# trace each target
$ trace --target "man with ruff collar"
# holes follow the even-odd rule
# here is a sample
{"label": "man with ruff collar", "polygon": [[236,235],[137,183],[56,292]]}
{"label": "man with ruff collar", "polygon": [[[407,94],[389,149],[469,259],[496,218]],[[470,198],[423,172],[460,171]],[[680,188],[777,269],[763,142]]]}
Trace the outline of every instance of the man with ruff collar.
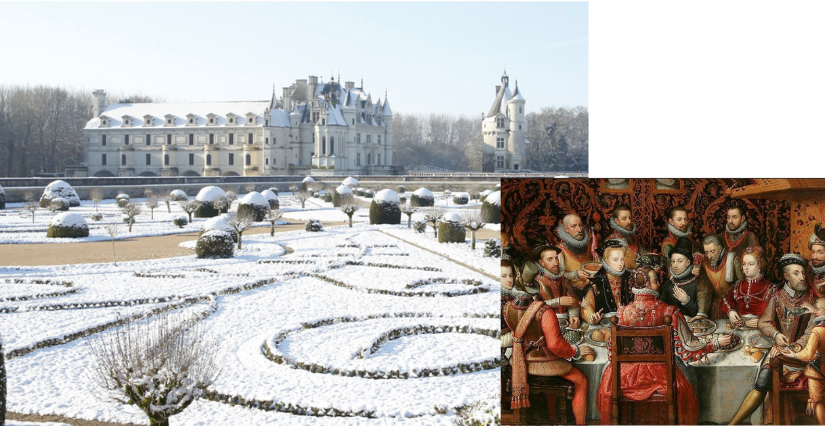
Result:
{"label": "man with ruff collar", "polygon": [[592,324],[598,323],[606,313],[616,312],[619,306],[630,304],[633,298],[630,288],[629,279],[630,275],[624,265],[626,247],[622,240],[608,239],[598,249],[599,255],[602,259],[602,267],[593,277],[591,283],[586,286],[584,290],[585,295],[582,301],[581,310],[582,318]]}
{"label": "man with ruff collar", "polygon": [[822,228],[821,223],[817,223],[811,236],[808,241],[808,247],[811,253],[811,261],[806,272],[806,276],[812,289],[816,292],[818,297],[825,297],[825,229]]}
{"label": "man with ruff collar", "polygon": [[637,225],[632,221],[632,213],[630,208],[627,204],[622,204],[617,206],[613,209],[612,216],[609,220],[609,226],[613,229],[613,233],[607,239],[616,239],[623,240],[627,246],[625,265],[628,269],[636,269],[635,257],[639,254],[644,254],[648,252],[640,244],[636,236]]}
{"label": "man with ruff collar", "polygon": [[[745,216],[746,212],[743,206],[736,205],[728,207],[727,212],[725,229],[717,235],[724,243],[726,251],[738,254],[748,247],[759,246],[758,237],[748,229],[748,222]],[[741,265],[736,265],[735,271],[738,279],[742,279],[741,269]]]}
{"label": "man with ruff collar", "polygon": [[698,316],[707,317],[711,307],[713,292],[710,284],[704,275],[697,276],[694,272],[696,266],[692,264],[693,257],[691,252],[692,242],[686,238],[680,237],[669,253],[670,258],[669,267],[669,277],[662,286],[660,293],[661,300],[668,304],[676,306],[682,314],[691,317]]}
{"label": "man with ruff collar", "polygon": [[825,374],[822,373],[825,369],[825,360],[822,356],[825,352],[825,299],[820,298],[815,301],[814,313],[816,317],[809,322],[809,330],[806,334],[804,342],[802,342],[800,351],[795,353],[789,348],[780,351],[784,357],[807,363],[804,374],[808,379],[809,398],[807,405],[806,414],[816,416],[817,422],[821,425],[825,425]]}
{"label": "man with ruff collar", "polygon": [[[807,262],[796,253],[782,255],[777,265],[782,271],[785,283],[782,289],[773,292],[769,299],[766,307],[757,324],[759,331],[765,336],[772,338],[778,347],[785,347],[801,338],[808,325],[810,314],[798,316],[791,313],[797,311],[803,312],[811,308],[815,299],[815,295],[808,286],[804,272]],[[751,415],[763,402],[767,393],[771,388],[771,367],[766,361],[758,374],[756,382],[732,420],[730,424],[738,424]],[[793,382],[801,376],[801,365],[795,370],[783,372],[783,382]],[[772,413],[765,412],[766,421],[770,419]],[[777,350],[772,350],[770,356],[776,356]]]}
{"label": "man with ruff collar", "polygon": [[593,237],[585,228],[580,217],[576,214],[569,214],[564,217],[562,222],[557,228],[557,232],[561,241],[560,247],[562,251],[559,256],[560,262],[564,264],[564,276],[577,291],[582,291],[590,278],[589,274],[581,269],[582,264],[594,261],[593,254],[590,248],[593,243]]}
{"label": "man with ruff collar", "polygon": [[736,281],[734,270],[735,262],[735,253],[727,251],[718,235],[714,234],[709,234],[703,239],[702,243],[705,255],[701,265],[701,273],[711,286],[713,290],[713,298],[710,311],[712,319],[724,319],[725,315],[722,312],[721,304],[729,289]]}
{"label": "man with ruff collar", "polygon": [[540,245],[533,250],[532,257],[536,262],[538,273],[535,280],[538,285],[539,295],[542,300],[553,309],[559,319],[568,323],[571,328],[576,328],[580,327],[579,306],[579,301],[574,295],[574,291],[568,287],[569,283],[564,277],[564,258],[560,249],[551,245]]}
{"label": "man with ruff collar", "polygon": [[[662,242],[662,253],[668,265],[670,261],[669,251],[675,246],[676,242],[679,238],[687,238],[693,245],[692,236],[692,231],[689,224],[687,211],[684,206],[679,205],[674,207],[669,211],[667,224],[668,234]],[[692,248],[691,252],[697,251]]]}

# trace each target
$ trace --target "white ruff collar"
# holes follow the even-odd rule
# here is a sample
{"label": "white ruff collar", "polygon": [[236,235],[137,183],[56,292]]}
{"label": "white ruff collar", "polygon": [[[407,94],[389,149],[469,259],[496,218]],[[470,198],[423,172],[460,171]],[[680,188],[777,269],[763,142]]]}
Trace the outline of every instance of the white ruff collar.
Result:
{"label": "white ruff collar", "polygon": [[646,294],[650,295],[659,296],[660,292],[653,290],[649,288],[642,288],[640,289],[636,288],[632,288],[632,293],[635,295]]}
{"label": "white ruff collar", "polygon": [[621,276],[625,273],[625,268],[624,268],[620,271],[616,271],[612,268],[602,259],[602,266],[606,272],[614,276]]}
{"label": "white ruff collar", "polygon": [[818,274],[820,274],[825,273],[825,265],[824,265],[820,267],[814,267],[812,264],[812,269],[813,273]]}
{"label": "white ruff collar", "polygon": [[624,237],[630,237],[634,235],[637,229],[635,223],[632,224],[632,230],[629,231],[615,223],[615,218],[610,218],[609,223],[612,229]]}
{"label": "white ruff collar", "polygon": [[559,236],[567,247],[569,247],[578,250],[587,249],[589,237],[589,233],[586,227],[583,231],[583,236],[582,240],[578,240],[573,237],[569,234],[563,229],[563,224],[558,224],[557,231]]}
{"label": "white ruff collar", "polygon": [[686,270],[679,274],[678,275],[671,272],[671,277],[672,277],[674,281],[680,281],[690,276],[692,276],[693,272],[694,266],[692,263]]}
{"label": "white ruff collar", "polygon": [[730,235],[738,235],[744,232],[748,225],[748,223],[746,219],[745,219],[741,225],[735,230],[732,231],[728,229],[727,224],[725,227],[726,232]]}
{"label": "white ruff collar", "polygon": [[559,273],[557,274],[552,273],[551,271],[547,269],[542,266],[537,262],[535,264],[542,275],[546,276],[551,279],[554,280],[558,279],[562,277],[564,273],[563,265],[559,264]]}
{"label": "white ruff collar", "polygon": [[692,231],[691,227],[689,225],[686,232],[682,232],[677,228],[672,225],[668,222],[667,225],[669,232],[671,233],[678,238],[681,237],[688,237],[691,235]]}

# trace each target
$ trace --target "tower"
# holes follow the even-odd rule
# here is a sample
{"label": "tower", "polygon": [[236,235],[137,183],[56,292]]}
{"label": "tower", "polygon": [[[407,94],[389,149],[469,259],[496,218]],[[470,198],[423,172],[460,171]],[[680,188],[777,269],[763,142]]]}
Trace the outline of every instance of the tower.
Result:
{"label": "tower", "polygon": [[384,154],[385,164],[392,164],[393,141],[392,136],[392,112],[388,101],[386,89],[382,112],[382,117],[385,124],[386,133],[385,134],[385,139]]}
{"label": "tower", "polygon": [[510,163],[508,168],[512,170],[520,170],[527,167],[528,158],[526,150],[525,137],[527,130],[527,125],[524,113],[525,100],[522,96],[519,90],[517,80],[514,93],[507,102],[507,108],[510,119],[510,133],[508,143],[508,150],[510,154]]}
{"label": "tower", "polygon": [[93,104],[93,118],[97,118],[102,114],[106,107],[106,91],[102,89],[98,89],[93,92],[94,101]]}

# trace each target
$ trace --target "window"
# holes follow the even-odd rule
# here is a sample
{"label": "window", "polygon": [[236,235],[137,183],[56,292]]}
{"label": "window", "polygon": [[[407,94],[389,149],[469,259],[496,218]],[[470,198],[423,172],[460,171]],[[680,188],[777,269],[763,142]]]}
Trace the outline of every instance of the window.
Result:
{"label": "window", "polygon": [[195,154],[191,153],[189,155],[189,165],[194,165],[194,155]]}
{"label": "window", "polygon": [[514,170],[518,170],[519,168],[518,164],[515,164],[514,166]]}
{"label": "window", "polygon": [[367,144],[371,143],[371,135],[367,135],[366,138],[366,142]]}
{"label": "window", "polygon": [[167,124],[171,124],[172,122],[172,120],[171,119],[167,119]]}
{"label": "window", "polygon": [[361,135],[362,134],[358,133],[357,132],[356,143],[361,143]]}
{"label": "window", "polygon": [[269,139],[267,136],[265,139],[265,144],[269,144]]}
{"label": "window", "polygon": [[265,120],[265,126],[268,127],[269,125],[269,120],[267,120],[269,119]]}
{"label": "window", "polygon": [[[234,145],[234,134],[229,133],[229,145]],[[214,143],[213,142],[211,138],[210,139],[210,144]]]}
{"label": "window", "polygon": [[325,119],[323,119],[322,118],[321,123],[322,126],[325,125]]}
{"label": "window", "polygon": [[267,165],[269,165],[269,158],[264,159],[266,160],[265,163]]}
{"label": "window", "polygon": [[147,146],[151,145],[151,136],[147,134],[145,138],[145,141]]}
{"label": "window", "polygon": [[189,137],[189,145],[194,145],[194,134],[191,134],[190,132]]}
{"label": "window", "polygon": [[504,168],[504,157],[502,156],[497,156],[497,168]]}
{"label": "window", "polygon": [[313,134],[312,137],[312,143],[314,144],[316,139],[315,136],[315,134]]}
{"label": "window", "polygon": [[206,164],[207,166],[211,166],[211,154],[207,154],[206,159]]}
{"label": "window", "polygon": [[229,123],[232,124],[234,119],[233,118],[229,118]]}
{"label": "window", "polygon": [[519,107],[519,113],[522,113],[522,107]]}
{"label": "window", "polygon": [[372,158],[371,153],[368,153],[367,156],[367,165],[370,165],[371,163]]}
{"label": "window", "polygon": [[167,136],[167,145],[171,145],[172,143],[172,136],[173,135],[169,134]]}
{"label": "window", "polygon": [[107,156],[106,154],[102,154],[102,165],[107,165]]}
{"label": "window", "polygon": [[496,127],[498,128],[502,128],[504,127],[504,123],[505,119],[503,118],[497,118],[496,121]]}
{"label": "window", "polygon": [[193,124],[194,122],[192,118],[190,118],[189,121],[190,124]]}
{"label": "window", "polygon": [[320,117],[320,116],[319,112],[315,111],[317,112],[312,112],[312,121],[313,123],[317,123]]}
{"label": "window", "polygon": [[121,159],[121,165],[125,166],[126,164],[126,158],[125,154],[122,154]]}
{"label": "window", "polygon": [[277,140],[276,138],[273,138],[273,145],[275,145]]}
{"label": "window", "polygon": [[164,166],[168,166],[169,164],[169,156],[170,155],[166,154],[164,156]]}
{"label": "window", "polygon": [[354,117],[352,120],[352,125],[356,124],[354,122]]}
{"label": "window", "polygon": [[378,135],[377,138],[377,142],[380,146],[381,142],[381,135]]}
{"label": "window", "polygon": [[146,154],[146,165],[151,165],[151,154]]}
{"label": "window", "polygon": [[214,123],[214,118],[210,118],[209,123],[212,124]]}
{"label": "window", "polygon": [[360,166],[361,164],[361,155],[362,154],[358,153],[356,155],[356,166]]}
{"label": "window", "polygon": [[253,144],[254,142],[254,135],[251,133],[249,133],[248,136],[248,144]]}
{"label": "window", "polygon": [[101,144],[102,146],[106,146],[106,135],[102,135]]}
{"label": "window", "polygon": [[381,163],[381,156],[379,153],[377,156],[377,163],[375,164],[380,165]]}
{"label": "window", "polygon": [[129,135],[125,135],[124,143],[125,145],[129,145]]}
{"label": "window", "polygon": [[234,165],[234,155],[233,153],[229,153],[228,161],[228,165]]}
{"label": "window", "polygon": [[247,161],[245,163],[247,167],[251,165],[251,156],[250,154],[246,154],[245,160]]}
{"label": "window", "polygon": [[522,128],[522,126],[520,123],[519,125],[519,130],[523,129]]}
{"label": "window", "polygon": [[321,155],[326,155],[326,141],[325,137],[322,137],[321,146]]}
{"label": "window", "polygon": [[330,155],[334,154],[334,137],[331,137],[330,140],[330,147],[329,152],[330,150]]}
{"label": "window", "polygon": [[503,137],[500,137],[496,139],[496,147],[497,149],[501,149],[505,148],[504,139]]}
{"label": "window", "polygon": [[272,161],[273,167],[276,163],[276,158],[273,158]]}

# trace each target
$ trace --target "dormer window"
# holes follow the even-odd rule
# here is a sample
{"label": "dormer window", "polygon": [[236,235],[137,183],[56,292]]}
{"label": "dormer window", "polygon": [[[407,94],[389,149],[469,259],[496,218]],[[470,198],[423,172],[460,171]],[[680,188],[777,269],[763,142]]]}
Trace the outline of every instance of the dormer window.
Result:
{"label": "dormer window", "polygon": [[215,114],[211,113],[210,112],[207,116],[208,125],[216,125],[217,123],[217,117]]}
{"label": "dormer window", "polygon": [[148,115],[148,114],[143,116],[144,122],[144,126],[153,126],[154,124],[154,118],[152,115]]}
{"label": "dormer window", "polygon": [[505,119],[503,118],[497,118],[496,121],[496,126],[497,128],[501,128],[505,127]]}
{"label": "dormer window", "polygon": [[165,127],[170,127],[175,125],[175,116],[170,114],[168,114],[164,116],[165,120]]}
{"label": "dormer window", "polygon": [[187,126],[195,126],[197,123],[197,116],[193,114],[189,113],[191,114],[187,114]]}
{"label": "dormer window", "polygon": [[246,114],[246,125],[253,125],[257,124],[257,115],[251,112]]}
{"label": "dormer window", "polygon": [[110,119],[108,116],[102,115],[100,116],[101,124],[100,122],[100,127],[109,127],[110,125]]}
{"label": "dormer window", "polygon": [[229,113],[226,115],[228,124],[231,125],[237,124],[237,116],[233,113]]}
{"label": "dormer window", "polygon": [[122,116],[123,123],[122,126],[125,127],[131,127],[132,125],[132,117],[128,116],[129,115],[126,115]]}

